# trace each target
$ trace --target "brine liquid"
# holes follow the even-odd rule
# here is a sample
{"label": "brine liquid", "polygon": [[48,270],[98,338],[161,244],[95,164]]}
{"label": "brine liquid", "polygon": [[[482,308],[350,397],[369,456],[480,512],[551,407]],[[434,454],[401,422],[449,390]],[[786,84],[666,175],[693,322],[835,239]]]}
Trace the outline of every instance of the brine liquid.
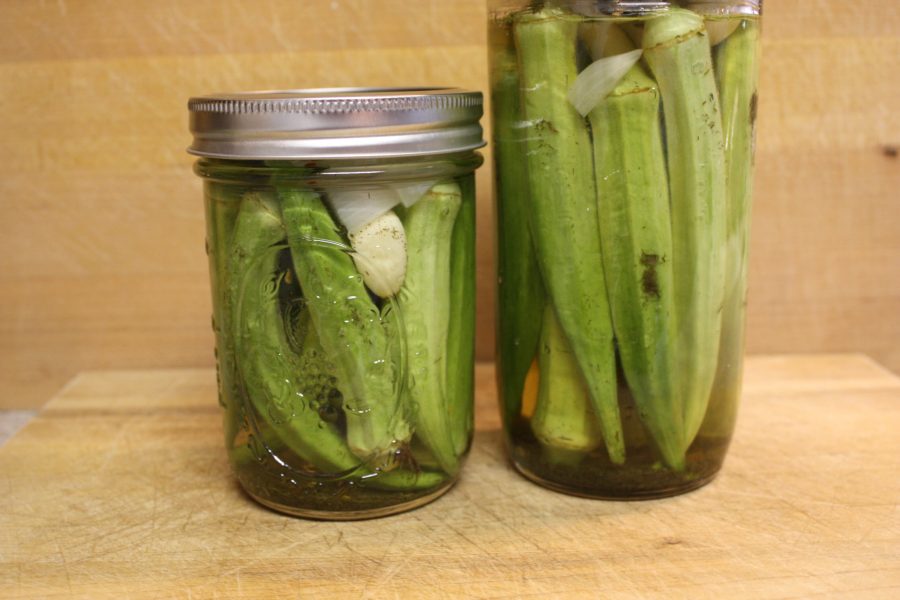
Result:
{"label": "brine liquid", "polygon": [[649,499],[669,496],[692,490],[711,481],[722,466],[731,440],[740,392],[740,364],[733,365],[734,376],[730,385],[713,390],[706,417],[699,433],[687,451],[684,471],[674,471],[666,466],[642,424],[621,370],[618,375],[618,397],[627,454],[625,465],[612,464],[603,445],[588,453],[561,450],[542,445],[531,430],[530,417],[534,409],[537,379],[540,375],[535,361],[523,397],[523,414],[508,425],[507,444],[515,467],[526,476],[545,486],[570,494],[609,499]]}

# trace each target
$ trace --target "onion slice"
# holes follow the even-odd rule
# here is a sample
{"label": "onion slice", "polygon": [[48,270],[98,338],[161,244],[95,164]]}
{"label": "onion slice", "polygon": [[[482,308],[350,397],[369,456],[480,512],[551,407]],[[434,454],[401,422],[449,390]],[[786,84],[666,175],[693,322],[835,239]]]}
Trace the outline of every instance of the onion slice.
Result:
{"label": "onion slice", "polygon": [[333,189],[328,192],[328,200],[338,219],[351,235],[401,203],[401,198],[395,190],[389,187],[380,187],[378,188],[356,189]]}
{"label": "onion slice", "polygon": [[391,187],[399,196],[400,200],[406,208],[410,208],[424,196],[439,181],[435,180],[429,180],[427,181],[416,181],[392,184]]}
{"label": "onion slice", "polygon": [[436,180],[392,183],[375,188],[355,189],[332,189],[327,193],[328,200],[338,219],[351,235],[355,233],[399,204],[403,204],[407,209],[415,204],[436,184]]}
{"label": "onion slice", "polygon": [[586,117],[616,86],[622,78],[634,65],[641,58],[642,49],[636,49],[631,51],[599,59],[595,61],[581,72],[576,78],[569,90],[568,97],[569,101],[580,114]]}

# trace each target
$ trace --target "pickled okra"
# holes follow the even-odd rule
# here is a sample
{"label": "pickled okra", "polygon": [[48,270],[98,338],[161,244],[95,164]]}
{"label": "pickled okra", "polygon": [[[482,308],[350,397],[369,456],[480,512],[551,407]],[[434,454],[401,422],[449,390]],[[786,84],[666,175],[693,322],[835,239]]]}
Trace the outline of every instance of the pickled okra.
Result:
{"label": "pickled okra", "polygon": [[[524,2],[492,2],[491,45],[497,188],[499,292],[499,380],[507,439],[514,463],[523,473],[548,486],[578,494],[611,497],[649,497],[672,494],[702,485],[718,471],[731,435],[739,386],[746,275],[747,233],[758,42],[758,18],[751,13],[755,2],[671,3],[560,0]],[[543,285],[546,305],[537,349],[517,344],[525,315],[535,312],[534,291]],[[536,371],[537,401],[533,409],[523,404],[522,382],[529,367]],[[539,266],[536,280],[506,275],[524,273],[533,262]],[[509,194],[508,181],[525,181],[525,189]],[[527,228],[514,220],[525,212]],[[584,410],[583,394],[590,398],[590,411]]]}
{"label": "pickled okra", "polygon": [[499,41],[501,45],[492,53],[494,79],[492,85],[494,109],[493,128],[498,249],[497,264],[498,295],[496,317],[498,325],[497,377],[500,390],[501,412],[507,427],[511,427],[521,414],[523,390],[527,373],[533,363],[540,335],[545,293],[537,265],[527,211],[529,191],[527,166],[518,156],[518,146],[523,143],[525,129],[519,126],[522,117],[520,94],[520,80],[516,67],[516,57],[512,36],[506,33]]}
{"label": "pickled okra", "polygon": [[[233,317],[235,353],[243,388],[252,405],[246,409],[247,417],[256,440],[257,456],[250,456],[256,461],[271,459],[283,465],[289,464],[285,449],[323,474],[331,477],[351,474],[364,467],[364,463],[353,453],[336,425],[323,418],[323,412],[336,393],[334,370],[308,311],[302,311],[298,318],[300,331],[290,332],[289,314],[280,307],[279,289],[283,279],[289,275],[283,268],[281,259],[287,250],[286,232],[273,194],[250,193],[241,201],[233,234],[229,260],[229,306],[238,307]],[[443,478],[442,474],[398,469],[384,471],[366,480],[366,485],[376,489],[422,489],[439,485]],[[299,464],[292,464],[293,468],[303,471]]]}
{"label": "pickled okra", "polygon": [[450,245],[452,254],[450,259],[449,318],[446,358],[443,375],[446,387],[449,421],[452,425],[451,430],[456,457],[463,456],[471,441],[474,429],[474,373],[475,345],[471,332],[475,330],[476,308],[476,296],[475,281],[471,274],[475,272],[476,261],[475,252],[475,203],[462,201],[467,197],[474,197],[474,181],[464,181],[459,183],[461,198],[460,206],[454,223]]}
{"label": "pickled okra", "polygon": [[625,462],[625,450],[616,395],[616,374],[612,327],[603,270],[595,260],[601,256],[589,131],[586,123],[569,103],[567,93],[577,73],[576,57],[577,23],[558,10],[548,8],[534,14],[527,13],[516,23],[514,31],[518,50],[522,90],[530,90],[522,97],[523,136],[530,191],[527,208],[540,271],[561,327],[568,339],[583,375],[599,421],[606,449],[613,464]]}
{"label": "pickled okra", "polygon": [[325,472],[340,472],[354,469],[359,463],[333,425],[322,422],[310,399],[297,397],[296,389],[304,390],[304,396],[309,395],[310,384],[322,374],[312,358],[319,344],[306,344],[306,356],[299,355],[289,345],[278,297],[278,255],[285,238],[285,231],[275,201],[260,194],[249,194],[240,204],[231,252],[229,296],[234,307],[235,352],[245,390],[255,410],[256,418],[266,420],[280,440],[298,456]]}
{"label": "pickled okra", "polygon": [[664,153],[658,124],[659,90],[642,66],[638,63],[625,76],[615,90],[592,111],[589,117],[592,129],[600,231],[603,244],[603,269],[606,274],[615,333],[624,373],[643,421],[667,464],[676,469],[683,467],[685,446],[681,409],[674,387],[677,374],[675,359],[677,355],[673,283],[671,219]]}
{"label": "pickled okra", "polygon": [[[239,186],[212,185],[208,200],[210,251],[222,399],[227,406],[226,428],[233,466],[250,482],[269,473],[279,478],[319,480],[340,488],[345,480],[368,492],[355,503],[389,502],[390,494],[415,495],[442,488],[457,471],[472,434],[471,411],[474,310],[474,211],[472,182],[445,182],[433,187],[408,209],[397,207],[404,221],[374,217],[384,231],[370,231],[360,245],[369,254],[361,260],[328,207],[327,194],[292,184],[276,173],[270,190],[251,191]],[[403,235],[402,280],[392,297],[397,257],[384,255],[385,249],[396,249],[395,237]],[[430,453],[419,465],[411,450],[414,436]],[[380,299],[367,289],[368,282],[385,295]],[[432,286],[433,274],[440,273],[440,285]],[[290,495],[281,501],[290,506]]]}
{"label": "pickled okra", "polygon": [[724,285],[725,249],[725,185],[724,140],[710,48],[702,17],[691,11],[673,8],[668,12],[647,22],[643,37],[644,55],[657,82],[663,100],[672,222],[672,259],[675,319],[677,323],[678,377],[674,393],[680,397],[683,409],[685,451],[699,430],[706,412],[717,364]]}
{"label": "pickled okra", "polygon": [[535,411],[531,419],[531,427],[536,437],[543,445],[550,460],[568,460],[573,458],[572,453],[588,452],[603,444],[584,381],[569,343],[557,320],[552,307],[547,306],[544,310],[538,358],[540,379]]}
{"label": "pickled okra", "polygon": [[243,192],[241,187],[218,182],[210,182],[205,199],[207,234],[206,246],[208,255],[211,288],[213,299],[213,329],[215,333],[215,347],[218,393],[219,404],[224,408],[223,421],[226,447],[231,448],[243,417],[236,388],[233,341],[231,334],[231,314],[229,296],[227,289],[229,278],[228,274],[229,252],[231,245],[231,237]]}
{"label": "pickled okra", "polygon": [[[402,257],[404,277],[394,297],[383,278],[363,278],[362,268],[390,267],[397,257],[379,255],[383,248],[397,248],[373,232],[363,244],[369,255],[361,261],[328,205],[327,193],[299,186],[276,174],[269,190],[228,189],[228,196],[214,186],[215,197],[210,199],[211,259],[218,298],[215,314],[223,347],[230,348],[232,370],[224,374],[234,391],[227,425],[232,463],[253,495],[289,507],[296,502],[290,490],[297,485],[322,511],[341,504],[363,508],[371,504],[385,504],[443,489],[456,473],[470,440],[474,311],[474,211],[472,182],[450,180],[434,186],[408,209],[397,207],[405,222],[373,218],[393,236],[410,234]],[[255,489],[266,476],[293,483],[258,494]],[[356,497],[336,503],[327,499],[349,484],[359,490]],[[428,449],[427,457],[413,453],[415,443]],[[366,285],[369,280],[386,296],[378,297]],[[435,272],[441,275],[441,285],[431,286]],[[218,221],[228,217],[228,227]]]}
{"label": "pickled okra", "polygon": [[296,273],[315,327],[322,333],[321,343],[334,364],[337,386],[343,397],[343,408],[347,423],[347,436],[351,451],[364,460],[375,460],[384,468],[390,468],[392,457],[399,445],[409,441],[412,432],[407,415],[400,403],[400,394],[393,365],[384,358],[389,355],[388,334],[378,309],[369,297],[364,285],[344,242],[339,235],[335,224],[318,194],[314,192],[285,190],[280,195],[287,236]]}
{"label": "pickled okra", "polygon": [[723,116],[727,194],[726,209],[726,231],[727,241],[725,291],[718,363],[710,412],[715,411],[718,420],[733,426],[737,403],[729,400],[729,396],[736,394],[740,386],[741,365],[744,342],[744,308],[746,300],[749,245],[749,227],[752,187],[752,174],[746,167],[752,163],[754,122],[756,114],[759,44],[759,30],[747,21],[738,25],[727,38],[714,49],[716,76]]}
{"label": "pickled okra", "polygon": [[445,374],[450,317],[449,297],[450,287],[451,242],[454,222],[460,209],[461,194],[458,184],[437,184],[408,211],[404,224],[409,245],[406,280],[399,293],[398,311],[405,333],[410,383],[404,391],[415,422],[415,430],[443,469],[454,470],[458,458],[450,421],[447,416],[449,410]]}

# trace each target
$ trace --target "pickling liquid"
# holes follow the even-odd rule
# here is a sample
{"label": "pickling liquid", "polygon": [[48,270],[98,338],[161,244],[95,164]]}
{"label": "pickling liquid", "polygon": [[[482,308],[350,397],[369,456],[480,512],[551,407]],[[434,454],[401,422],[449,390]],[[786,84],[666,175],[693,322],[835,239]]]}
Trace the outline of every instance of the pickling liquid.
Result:
{"label": "pickling liquid", "polygon": [[702,486],[711,481],[721,468],[732,437],[740,393],[740,363],[729,369],[732,380],[731,385],[714,389],[704,423],[694,441],[686,452],[684,469],[679,471],[668,468],[645,430],[623,375],[619,369],[618,401],[623,427],[627,457],[624,465],[612,464],[603,445],[590,452],[560,450],[541,443],[534,435],[530,421],[534,406],[537,381],[540,375],[535,361],[523,398],[523,414],[514,420],[507,432],[507,442],[514,466],[524,475],[551,489],[580,496],[613,499],[652,499],[683,493]]}

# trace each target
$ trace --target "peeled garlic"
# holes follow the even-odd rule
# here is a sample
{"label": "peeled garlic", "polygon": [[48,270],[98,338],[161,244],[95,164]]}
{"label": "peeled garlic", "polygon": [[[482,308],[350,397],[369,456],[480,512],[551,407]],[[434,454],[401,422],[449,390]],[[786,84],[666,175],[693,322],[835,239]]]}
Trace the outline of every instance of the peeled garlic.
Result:
{"label": "peeled garlic", "polygon": [[399,218],[392,210],[382,214],[349,234],[350,244],[354,250],[353,259],[367,287],[375,294],[383,298],[392,296],[400,290],[405,278],[407,257],[405,231]]}

